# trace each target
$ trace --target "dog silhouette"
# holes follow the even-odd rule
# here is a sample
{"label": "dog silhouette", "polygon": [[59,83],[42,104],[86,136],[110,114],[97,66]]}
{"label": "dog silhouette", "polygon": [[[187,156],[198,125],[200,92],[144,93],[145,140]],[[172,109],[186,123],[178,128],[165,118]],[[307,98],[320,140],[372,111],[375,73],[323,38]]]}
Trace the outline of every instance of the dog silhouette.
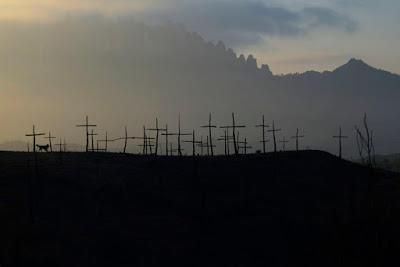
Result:
{"label": "dog silhouette", "polygon": [[49,147],[48,143],[47,145],[36,145],[38,148],[40,153],[42,151],[48,152],[49,148]]}

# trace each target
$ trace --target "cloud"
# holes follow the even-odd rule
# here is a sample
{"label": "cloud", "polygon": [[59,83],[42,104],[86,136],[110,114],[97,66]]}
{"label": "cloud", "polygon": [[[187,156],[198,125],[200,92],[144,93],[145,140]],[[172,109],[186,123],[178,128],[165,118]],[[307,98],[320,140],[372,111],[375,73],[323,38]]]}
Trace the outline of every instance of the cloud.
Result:
{"label": "cloud", "polygon": [[223,40],[231,46],[237,46],[257,43],[269,36],[279,36],[284,37],[301,36],[317,29],[331,29],[348,32],[353,32],[356,28],[356,23],[350,18],[331,8],[323,7],[307,7],[305,3],[302,9],[292,10],[286,6],[272,5],[267,5],[266,2],[246,0],[150,0],[144,1],[138,0],[23,0],[3,0],[0,4],[0,18],[15,19],[30,19],[62,17],[67,14],[100,14],[109,16],[116,15],[130,15],[152,23],[164,23],[168,21],[184,25],[188,30],[200,32],[208,39],[215,40]]}
{"label": "cloud", "polygon": [[317,7],[307,7],[294,12],[288,8],[277,6],[270,6],[262,2],[244,1],[221,1],[187,1],[176,6],[164,8],[155,12],[151,10],[145,14],[147,20],[161,22],[168,20],[185,25],[188,29],[200,32],[205,35],[210,39],[217,40],[222,39],[232,46],[240,45],[253,44],[269,36],[278,36],[285,37],[302,36],[316,29],[330,29],[348,32],[353,32],[356,28],[356,22],[347,16],[329,8]]}
{"label": "cloud", "polygon": [[325,8],[315,7],[310,8],[305,8],[303,11],[303,15],[306,21],[308,20],[308,25],[311,29],[313,27],[326,26],[336,28],[344,30],[348,32],[354,32],[356,28],[356,22],[348,17],[342,14],[340,14],[331,9]]}

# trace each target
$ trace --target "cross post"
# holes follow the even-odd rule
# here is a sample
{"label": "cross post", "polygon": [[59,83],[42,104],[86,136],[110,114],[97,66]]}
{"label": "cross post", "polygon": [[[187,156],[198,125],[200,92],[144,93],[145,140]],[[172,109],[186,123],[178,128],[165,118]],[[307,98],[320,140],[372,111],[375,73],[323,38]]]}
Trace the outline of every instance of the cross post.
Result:
{"label": "cross post", "polygon": [[296,134],[296,135],[291,137],[291,138],[296,140],[296,150],[298,153],[299,149],[299,139],[306,137],[303,135],[299,135],[299,130],[297,127]]}
{"label": "cross post", "polygon": [[339,158],[342,159],[342,141],[343,139],[347,139],[349,137],[347,136],[342,135],[342,129],[343,128],[339,127],[339,135],[335,136],[333,136],[333,138],[338,139],[339,147]]}
{"label": "cross post", "polygon": [[89,124],[89,119],[87,115],[86,117],[86,122],[85,124],[77,125],[75,126],[77,127],[84,127],[86,130],[86,152],[89,152],[89,128],[93,127],[97,127],[97,125],[91,124],[93,125]]}
{"label": "cross post", "polygon": [[277,151],[276,133],[276,132],[280,132],[281,130],[282,129],[277,129],[275,128],[275,124],[273,120],[272,129],[270,130],[268,130],[268,132],[272,132],[273,135],[274,149],[275,154]]}
{"label": "cross post", "polygon": [[32,137],[33,139],[33,152],[36,153],[36,137],[39,136],[43,136],[46,134],[44,133],[36,133],[35,126],[36,125],[33,125],[33,129],[31,134],[26,134],[26,137]]}
{"label": "cross post", "polygon": [[265,118],[263,114],[262,119],[262,124],[255,126],[258,128],[262,128],[262,141],[261,141],[263,145],[263,152],[265,155],[266,151],[266,143],[268,142],[265,137],[265,129],[270,127],[268,126],[270,125],[266,125],[265,122]]}

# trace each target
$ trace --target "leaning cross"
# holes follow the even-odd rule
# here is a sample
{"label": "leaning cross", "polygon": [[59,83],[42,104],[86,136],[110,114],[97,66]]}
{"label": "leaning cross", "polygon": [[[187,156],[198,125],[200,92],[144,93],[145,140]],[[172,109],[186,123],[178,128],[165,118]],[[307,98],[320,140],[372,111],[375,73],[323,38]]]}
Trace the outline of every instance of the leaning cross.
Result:
{"label": "leaning cross", "polygon": [[272,132],[273,136],[274,148],[274,152],[277,152],[277,147],[276,136],[276,132],[280,132],[281,130],[282,129],[277,129],[275,128],[275,124],[273,120],[272,129],[270,130],[268,130],[268,132]]}

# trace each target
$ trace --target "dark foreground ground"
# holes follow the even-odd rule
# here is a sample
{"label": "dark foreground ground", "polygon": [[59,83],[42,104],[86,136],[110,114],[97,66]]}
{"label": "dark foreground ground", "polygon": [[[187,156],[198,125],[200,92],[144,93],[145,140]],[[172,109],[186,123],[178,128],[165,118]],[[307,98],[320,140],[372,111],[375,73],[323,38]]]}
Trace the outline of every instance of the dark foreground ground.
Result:
{"label": "dark foreground ground", "polygon": [[224,158],[149,158],[116,154],[90,154],[78,153],[56,154],[40,154],[35,168],[33,154],[0,152],[0,266],[222,266],[398,266],[400,256],[400,175],[367,168],[341,160],[329,154],[316,151],[306,151]]}

